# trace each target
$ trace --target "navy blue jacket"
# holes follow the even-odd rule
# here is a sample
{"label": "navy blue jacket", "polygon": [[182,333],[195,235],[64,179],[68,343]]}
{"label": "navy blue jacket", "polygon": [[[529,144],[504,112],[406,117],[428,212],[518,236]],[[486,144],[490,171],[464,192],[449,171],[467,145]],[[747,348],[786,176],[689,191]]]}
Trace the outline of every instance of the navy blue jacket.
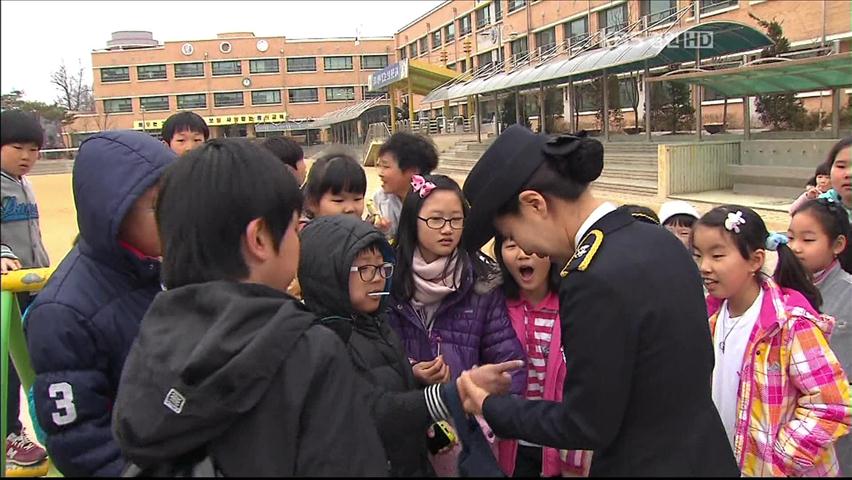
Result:
{"label": "navy blue jacket", "polygon": [[28,311],[25,330],[36,378],[33,393],[38,421],[46,435],[46,446],[55,465],[66,476],[117,476],[126,464],[111,431],[111,413],[125,359],[136,336],[143,316],[160,289],[159,262],[133,253],[119,245],[118,234],[123,219],[137,198],[156,183],[177,156],[163,144],[147,134],[129,131],[113,131],[96,134],[82,143],[74,166],[72,182],[80,235],[79,242],[64,259]]}

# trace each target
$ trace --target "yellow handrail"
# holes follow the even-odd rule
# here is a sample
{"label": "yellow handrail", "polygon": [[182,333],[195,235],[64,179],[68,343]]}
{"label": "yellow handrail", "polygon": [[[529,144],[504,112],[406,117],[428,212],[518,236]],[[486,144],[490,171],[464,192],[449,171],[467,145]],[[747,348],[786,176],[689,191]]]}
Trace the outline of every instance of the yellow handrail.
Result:
{"label": "yellow handrail", "polygon": [[0,289],[16,293],[23,292],[32,292],[41,290],[56,268],[55,266],[41,268],[17,270],[0,276]]}

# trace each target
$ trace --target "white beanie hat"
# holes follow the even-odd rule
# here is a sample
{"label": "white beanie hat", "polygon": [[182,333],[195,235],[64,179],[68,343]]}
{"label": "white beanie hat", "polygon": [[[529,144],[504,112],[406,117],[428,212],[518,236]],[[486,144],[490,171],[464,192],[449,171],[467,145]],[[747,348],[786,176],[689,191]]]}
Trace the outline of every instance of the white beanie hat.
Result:
{"label": "white beanie hat", "polygon": [[700,215],[694,206],[684,201],[678,200],[674,200],[663,203],[659,212],[660,223],[664,225],[670,218],[676,215],[688,215],[699,219]]}

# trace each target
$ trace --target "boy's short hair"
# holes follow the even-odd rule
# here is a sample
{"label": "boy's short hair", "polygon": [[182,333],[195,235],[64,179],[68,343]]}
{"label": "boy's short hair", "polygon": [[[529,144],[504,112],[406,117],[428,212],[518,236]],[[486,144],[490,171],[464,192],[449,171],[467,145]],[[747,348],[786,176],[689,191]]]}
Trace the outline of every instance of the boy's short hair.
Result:
{"label": "boy's short hair", "polygon": [[279,160],[296,170],[298,162],[304,160],[304,153],[302,147],[290,138],[282,137],[270,137],[262,141],[262,146],[274,154]]}
{"label": "boy's short hair", "polygon": [[189,131],[203,134],[205,140],[209,139],[209,127],[201,116],[191,111],[184,111],[172,115],[163,123],[162,130],[162,138],[168,145],[176,133],[184,131]]}
{"label": "boy's short hair", "polygon": [[384,259],[383,244],[379,241],[375,241],[362,248],[357,252],[355,256],[356,258],[362,254],[367,253],[376,253],[380,254]]}
{"label": "boy's short hair", "polygon": [[415,168],[419,170],[419,174],[424,175],[430,174],[438,166],[439,156],[436,148],[430,139],[420,135],[404,132],[399,132],[394,134],[380,147],[378,154],[380,157],[386,153],[392,153],[396,159],[400,170],[405,170],[411,168]]}
{"label": "boy's short hair", "polygon": [[250,273],[240,249],[246,227],[253,219],[262,218],[271,232],[277,249],[295,214],[301,212],[302,200],[299,188],[294,177],[281,168],[280,163],[272,154],[258,145],[243,139],[214,139],[182,156],[163,176],[156,209],[156,215],[163,251],[162,271],[164,284],[167,288],[219,280],[241,280]]}
{"label": "boy's short hair", "polygon": [[304,190],[305,199],[311,202],[318,202],[325,193],[330,192],[335,195],[342,192],[366,194],[367,180],[365,171],[355,158],[345,153],[333,151],[322,155],[313,163],[307,177]]}
{"label": "boy's short hair", "polygon": [[8,110],[0,113],[0,137],[2,146],[14,143],[35,143],[40,150],[44,143],[44,131],[39,122],[33,115],[20,110]]}
{"label": "boy's short hair", "polygon": [[695,217],[688,214],[677,214],[673,215],[667,219],[664,225],[669,226],[681,227],[692,228],[698,219]]}

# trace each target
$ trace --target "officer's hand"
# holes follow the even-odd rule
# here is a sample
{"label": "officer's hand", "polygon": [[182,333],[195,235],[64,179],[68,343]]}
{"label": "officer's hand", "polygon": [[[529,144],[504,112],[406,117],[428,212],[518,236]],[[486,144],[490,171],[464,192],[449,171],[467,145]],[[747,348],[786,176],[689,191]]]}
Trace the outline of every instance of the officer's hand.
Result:
{"label": "officer's hand", "polygon": [[21,268],[21,264],[19,260],[10,258],[2,258],[0,261],[0,273],[6,274],[12,271],[18,270]]}
{"label": "officer's hand", "polygon": [[476,385],[472,378],[469,371],[465,371],[456,379],[456,384],[463,407],[464,411],[469,414],[476,415],[482,415],[482,406],[489,393],[485,390]]}
{"label": "officer's hand", "polygon": [[522,368],[525,363],[519,359],[498,364],[489,364],[474,368],[466,372],[475,385],[481,388],[491,394],[504,394],[508,393],[511,386],[511,376],[509,372]]}

